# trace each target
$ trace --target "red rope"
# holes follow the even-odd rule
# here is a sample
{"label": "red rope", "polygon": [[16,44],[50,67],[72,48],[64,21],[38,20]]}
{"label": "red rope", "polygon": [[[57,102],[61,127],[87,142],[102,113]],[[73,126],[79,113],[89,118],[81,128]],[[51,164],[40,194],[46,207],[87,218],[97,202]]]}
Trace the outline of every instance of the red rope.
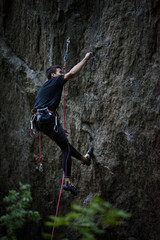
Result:
{"label": "red rope", "polygon": [[[67,132],[65,128],[65,88],[63,84],[63,126],[65,131]],[[58,213],[59,207],[61,196],[62,191],[63,187],[64,177],[65,175],[63,171],[63,173],[61,187],[58,201],[56,210],[56,214],[55,217],[57,217]],[[68,57],[68,49],[70,41],[68,38],[67,42],[67,46],[66,55],[65,57],[63,70],[65,73],[66,64]],[[52,231],[51,240],[53,239],[54,232],[55,226],[55,220],[54,223]]]}
{"label": "red rope", "polygon": [[40,164],[41,165],[42,165],[42,161],[41,152],[41,132],[39,130],[39,156],[37,157],[36,158],[37,161],[39,158]]}
{"label": "red rope", "polygon": [[[58,213],[59,206],[61,197],[62,190],[63,186],[64,178],[64,171],[63,173],[62,180],[60,192],[57,206],[56,210],[56,214],[55,217],[57,217]],[[53,239],[54,232],[55,226],[55,224],[56,220],[55,219],[52,231],[51,240]]]}
{"label": "red rope", "polygon": [[[56,210],[55,218],[57,217],[60,203],[61,196],[63,187],[64,179],[64,177],[65,175],[63,171],[62,181],[60,190],[59,197]],[[63,125],[65,131],[65,88],[63,84]],[[54,223],[52,231],[51,240],[53,239],[54,232],[55,228],[55,224],[56,220],[55,219]]]}
{"label": "red rope", "polygon": [[[60,203],[61,196],[63,187],[64,179],[64,175],[65,175],[63,171],[63,173],[61,187],[59,195],[59,197],[57,205],[55,217],[57,217]],[[63,124],[65,130],[65,89],[63,85],[63,121],[64,119]],[[53,239],[54,232],[55,226],[55,220],[54,223],[52,231],[51,240]]]}

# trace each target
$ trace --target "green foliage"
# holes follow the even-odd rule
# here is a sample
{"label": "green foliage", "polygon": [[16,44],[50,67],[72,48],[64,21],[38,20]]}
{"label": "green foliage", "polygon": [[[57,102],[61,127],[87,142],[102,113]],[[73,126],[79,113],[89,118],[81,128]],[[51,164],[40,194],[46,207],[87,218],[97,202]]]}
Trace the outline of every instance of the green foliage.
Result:
{"label": "green foliage", "polygon": [[22,228],[26,221],[32,221],[37,222],[40,220],[40,216],[38,212],[29,210],[28,209],[30,206],[32,200],[31,193],[29,190],[30,186],[29,184],[24,185],[21,183],[19,183],[20,187],[18,192],[14,190],[9,191],[9,195],[4,198],[3,201],[9,205],[6,208],[6,215],[0,217],[0,225],[6,228],[6,236],[0,238],[2,240],[17,240],[15,232],[16,230]]}
{"label": "green foliage", "polygon": [[[95,235],[104,233],[105,231],[104,229],[109,226],[116,226],[120,224],[122,219],[126,219],[132,216],[129,214],[121,210],[113,209],[111,204],[102,200],[101,198],[97,196],[94,199],[87,209],[81,206],[73,204],[71,207],[72,211],[68,213],[65,217],[51,217],[49,218],[53,221],[51,222],[46,222],[45,225],[49,227],[53,227],[53,223],[55,220],[55,226],[57,227],[64,226],[69,227],[81,234],[82,236],[81,240],[96,240]],[[44,234],[44,237],[50,237],[46,234]]]}

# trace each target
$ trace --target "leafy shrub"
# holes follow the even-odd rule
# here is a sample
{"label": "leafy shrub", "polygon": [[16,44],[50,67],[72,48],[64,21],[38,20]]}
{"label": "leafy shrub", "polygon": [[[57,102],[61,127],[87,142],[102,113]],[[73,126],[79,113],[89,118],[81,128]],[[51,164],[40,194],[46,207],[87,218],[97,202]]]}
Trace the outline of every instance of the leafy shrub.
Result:
{"label": "leafy shrub", "polygon": [[3,201],[9,205],[6,208],[6,215],[0,217],[0,225],[4,227],[5,227],[6,232],[6,236],[0,238],[2,240],[17,240],[15,232],[16,230],[22,228],[26,221],[30,221],[37,222],[40,220],[40,216],[38,212],[29,210],[28,209],[30,206],[32,200],[31,193],[29,190],[30,186],[29,184],[24,185],[21,183],[19,183],[20,187],[19,192],[18,192],[14,190],[9,191],[9,195],[4,198]]}

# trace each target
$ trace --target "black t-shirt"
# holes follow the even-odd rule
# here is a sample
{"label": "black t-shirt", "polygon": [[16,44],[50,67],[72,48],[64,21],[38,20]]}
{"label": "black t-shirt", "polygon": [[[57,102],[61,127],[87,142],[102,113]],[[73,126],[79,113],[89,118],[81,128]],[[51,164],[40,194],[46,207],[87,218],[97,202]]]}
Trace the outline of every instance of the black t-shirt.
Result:
{"label": "black t-shirt", "polygon": [[39,90],[36,97],[35,103],[33,109],[39,109],[47,107],[51,110],[56,110],[60,102],[64,83],[64,75],[60,75],[49,80],[44,83],[44,84]]}

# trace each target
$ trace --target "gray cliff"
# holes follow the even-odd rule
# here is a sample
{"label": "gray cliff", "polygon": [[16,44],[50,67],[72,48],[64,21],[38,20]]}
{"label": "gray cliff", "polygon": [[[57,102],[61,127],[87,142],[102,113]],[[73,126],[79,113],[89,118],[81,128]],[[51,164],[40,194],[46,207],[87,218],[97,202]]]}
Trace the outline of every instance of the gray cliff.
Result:
{"label": "gray cliff", "polygon": [[[68,193],[62,192],[59,215],[63,215],[69,211],[71,203],[75,203],[87,206],[96,195],[100,195],[103,199],[110,202],[116,207],[132,213],[132,218],[120,227],[109,231],[106,236],[99,238],[111,240],[160,240],[160,120],[159,116],[160,90],[160,2],[156,0],[136,0],[132,1],[122,0],[85,0],[54,0],[20,0],[1,0],[0,5],[0,100],[1,151],[0,168],[0,201],[7,194],[9,189],[17,188],[19,181],[30,184],[33,198],[32,208],[38,210],[45,221],[49,215],[54,215],[58,198],[62,176],[62,154],[58,147],[46,137],[42,135],[42,149],[43,173],[38,170],[39,162],[34,159],[38,154],[38,133],[33,139],[29,135],[31,112],[37,91],[46,80],[45,71],[52,63],[63,64],[67,38],[71,40],[67,65],[67,71],[84,57],[86,52],[94,50],[96,58],[94,62],[88,62],[79,75],[67,83],[65,89],[66,115],[66,127],[69,133],[69,140],[81,153],[85,153],[89,146],[94,146],[94,158],[91,167],[83,166],[79,161],[72,159],[72,179],[79,192],[78,197],[73,197]],[[43,223],[38,230],[29,230],[28,237],[26,233],[21,239],[41,239],[40,233],[43,228]],[[61,102],[59,113],[63,120],[63,107]],[[68,239],[79,239],[75,235],[71,234]]]}

